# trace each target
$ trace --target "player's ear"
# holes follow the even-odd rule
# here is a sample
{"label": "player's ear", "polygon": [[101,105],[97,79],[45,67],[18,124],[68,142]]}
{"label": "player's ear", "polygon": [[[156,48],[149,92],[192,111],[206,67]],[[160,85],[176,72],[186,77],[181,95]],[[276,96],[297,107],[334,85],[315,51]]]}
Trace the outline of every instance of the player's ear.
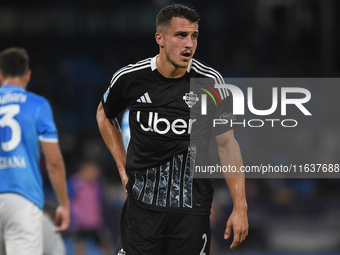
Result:
{"label": "player's ear", "polygon": [[30,80],[32,71],[30,70],[29,69],[26,73],[24,79],[25,77],[25,81],[27,84]]}
{"label": "player's ear", "polygon": [[164,47],[164,35],[162,33],[158,32],[155,34],[155,38],[157,43],[161,48]]}

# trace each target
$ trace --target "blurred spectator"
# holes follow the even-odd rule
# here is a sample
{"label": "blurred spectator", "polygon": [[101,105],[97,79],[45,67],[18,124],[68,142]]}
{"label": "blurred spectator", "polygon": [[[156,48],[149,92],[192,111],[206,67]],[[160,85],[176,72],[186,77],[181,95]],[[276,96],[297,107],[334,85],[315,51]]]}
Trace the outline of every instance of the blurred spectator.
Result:
{"label": "blurred spectator", "polygon": [[69,178],[69,193],[71,204],[71,230],[75,240],[75,245],[74,254],[79,255],[87,254],[87,246],[93,241],[100,248],[103,254],[111,254],[112,247],[111,240],[111,232],[105,227],[102,212],[103,199],[100,178],[100,170],[98,164],[94,161],[85,161],[80,164],[78,172],[73,175]]}

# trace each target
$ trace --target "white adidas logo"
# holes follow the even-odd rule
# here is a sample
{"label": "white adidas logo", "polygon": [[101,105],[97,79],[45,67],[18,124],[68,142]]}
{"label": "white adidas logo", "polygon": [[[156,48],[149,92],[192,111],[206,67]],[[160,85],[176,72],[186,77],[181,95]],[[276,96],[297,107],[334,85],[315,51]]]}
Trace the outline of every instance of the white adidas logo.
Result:
{"label": "white adidas logo", "polygon": [[142,95],[138,100],[137,98],[137,102],[144,103],[152,103],[152,102],[148,93],[147,91],[144,95]]}
{"label": "white adidas logo", "polygon": [[121,248],[118,252],[118,255],[126,255],[126,252],[122,249]]}

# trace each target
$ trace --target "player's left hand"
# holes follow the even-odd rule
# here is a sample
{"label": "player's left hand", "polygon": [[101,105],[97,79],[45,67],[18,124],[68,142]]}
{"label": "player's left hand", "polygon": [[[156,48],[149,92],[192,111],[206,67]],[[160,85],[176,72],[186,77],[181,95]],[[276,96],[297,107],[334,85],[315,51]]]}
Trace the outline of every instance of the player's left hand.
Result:
{"label": "player's left hand", "polygon": [[59,205],[56,210],[55,223],[56,227],[57,225],[58,227],[56,230],[57,233],[60,232],[67,230],[68,226],[69,228],[70,220],[70,211],[69,207]]}
{"label": "player's left hand", "polygon": [[247,209],[242,209],[234,208],[227,222],[224,237],[224,239],[228,239],[230,237],[232,229],[233,229],[234,237],[232,244],[230,245],[230,249],[234,249],[235,248],[242,242],[243,242],[248,234],[249,225],[248,224]]}

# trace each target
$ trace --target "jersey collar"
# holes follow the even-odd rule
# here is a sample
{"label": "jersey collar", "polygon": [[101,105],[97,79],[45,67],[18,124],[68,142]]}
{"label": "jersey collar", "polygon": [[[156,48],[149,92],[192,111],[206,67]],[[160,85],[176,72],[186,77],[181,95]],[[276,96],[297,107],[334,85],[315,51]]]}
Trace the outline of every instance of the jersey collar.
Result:
{"label": "jersey collar", "polygon": [[[157,69],[156,62],[157,56],[159,55],[157,55],[151,59],[151,70],[153,71]],[[187,72],[189,73],[191,69],[192,64],[192,60],[191,58],[187,68]]]}
{"label": "jersey collar", "polygon": [[13,84],[8,84],[0,86],[0,89],[3,90],[11,90],[22,91],[26,91],[23,87]]}

